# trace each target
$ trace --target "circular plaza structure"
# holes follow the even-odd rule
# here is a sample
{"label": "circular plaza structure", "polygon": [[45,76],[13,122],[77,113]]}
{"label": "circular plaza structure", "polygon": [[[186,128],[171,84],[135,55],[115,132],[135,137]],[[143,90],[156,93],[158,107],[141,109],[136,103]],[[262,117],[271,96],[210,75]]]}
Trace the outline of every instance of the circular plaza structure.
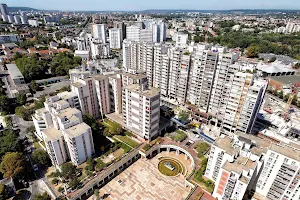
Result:
{"label": "circular plaza structure", "polygon": [[169,157],[161,157],[160,159],[159,157],[158,169],[163,175],[170,176],[176,176],[180,174],[184,174],[185,169],[182,163],[176,159]]}

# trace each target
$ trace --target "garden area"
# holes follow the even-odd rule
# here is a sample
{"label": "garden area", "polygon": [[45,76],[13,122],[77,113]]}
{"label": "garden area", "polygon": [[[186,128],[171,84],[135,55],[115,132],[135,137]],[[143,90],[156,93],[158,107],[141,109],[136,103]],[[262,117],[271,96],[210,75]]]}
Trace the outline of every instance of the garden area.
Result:
{"label": "garden area", "polygon": [[201,166],[199,170],[197,171],[196,172],[194,176],[194,181],[196,182],[203,188],[210,193],[212,193],[214,189],[214,182],[210,180],[203,178],[203,176],[205,172],[208,160],[208,159],[203,157],[201,161]]}
{"label": "garden area", "polygon": [[140,144],[140,143],[135,140],[130,138],[129,136],[125,135],[126,136],[121,135],[118,135],[114,136],[114,138],[115,139],[126,144],[131,147],[134,148],[138,147]]}
{"label": "garden area", "polygon": [[175,176],[179,174],[183,174],[184,172],[184,170],[182,164],[178,161],[174,159],[168,158],[161,158],[161,159],[158,165],[158,168],[161,173],[167,176]]}
{"label": "garden area", "polygon": [[198,142],[194,148],[198,153],[197,157],[201,159],[202,157],[203,159],[204,154],[209,150],[210,146],[208,143],[204,142]]}
{"label": "garden area", "polygon": [[177,131],[167,134],[166,135],[166,136],[171,138],[173,141],[177,142],[181,142],[187,138],[187,135],[184,131],[180,130],[175,130]]}

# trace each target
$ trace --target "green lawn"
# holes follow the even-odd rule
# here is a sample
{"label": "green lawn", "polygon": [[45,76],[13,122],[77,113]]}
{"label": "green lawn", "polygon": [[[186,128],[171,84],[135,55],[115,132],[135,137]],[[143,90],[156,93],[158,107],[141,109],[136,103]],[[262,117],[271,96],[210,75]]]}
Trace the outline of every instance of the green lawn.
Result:
{"label": "green lawn", "polygon": [[134,148],[138,147],[140,144],[136,141],[135,141],[127,136],[115,135],[117,136],[113,136],[118,139],[124,143]]}
{"label": "green lawn", "polygon": [[[183,171],[181,164],[175,160],[171,159],[163,159],[159,162],[158,167],[159,171],[163,174],[167,176],[176,176],[178,174],[182,173]],[[174,170],[171,170],[167,167],[165,165],[166,162],[169,162],[174,168]]]}

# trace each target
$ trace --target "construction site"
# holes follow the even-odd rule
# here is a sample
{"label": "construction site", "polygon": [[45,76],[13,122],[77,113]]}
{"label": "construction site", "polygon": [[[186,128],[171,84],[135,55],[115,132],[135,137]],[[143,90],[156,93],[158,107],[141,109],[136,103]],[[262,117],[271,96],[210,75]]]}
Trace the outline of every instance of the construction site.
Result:
{"label": "construction site", "polygon": [[285,102],[281,99],[277,97],[270,94],[266,94],[263,104],[257,118],[255,126],[260,137],[267,137],[275,141],[282,141],[286,143],[296,142],[300,140],[300,109],[295,106],[291,104],[294,97],[298,95],[298,87],[293,89],[292,93],[289,98],[287,102]]}

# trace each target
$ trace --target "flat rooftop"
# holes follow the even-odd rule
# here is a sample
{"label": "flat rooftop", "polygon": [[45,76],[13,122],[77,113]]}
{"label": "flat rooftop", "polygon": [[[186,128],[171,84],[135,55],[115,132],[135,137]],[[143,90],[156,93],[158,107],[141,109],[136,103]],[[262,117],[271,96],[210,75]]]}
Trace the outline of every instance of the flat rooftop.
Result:
{"label": "flat rooftop", "polygon": [[147,75],[142,73],[133,74],[129,73],[125,73],[122,75],[133,79],[138,79],[147,78]]}
{"label": "flat rooftop", "polygon": [[271,150],[278,153],[293,159],[299,162],[300,162],[300,150],[292,147],[292,146],[285,145],[279,144],[273,144],[270,146],[270,150]]}
{"label": "flat rooftop", "polygon": [[64,92],[58,93],[57,96],[59,96],[61,98],[66,100],[67,99],[73,98],[78,96],[76,94],[71,92],[66,91]]}
{"label": "flat rooftop", "polygon": [[147,97],[153,97],[157,95],[159,95],[160,91],[158,88],[151,87],[153,88],[149,89],[144,89],[142,90],[140,85],[138,84],[131,84],[133,85],[129,85],[123,88],[130,90],[128,91],[134,92]]}
{"label": "flat rooftop", "polygon": [[80,113],[81,113],[81,111],[75,108],[73,108],[69,107],[69,108],[64,109],[59,112],[58,117],[60,118],[67,117],[65,118],[70,118],[74,115]]}
{"label": "flat rooftop", "polygon": [[87,132],[88,128],[89,129],[91,128],[85,123],[81,123],[79,124],[78,124],[65,130],[65,134],[66,132],[70,138],[71,136],[71,138],[80,136],[82,133]]}
{"label": "flat rooftop", "polygon": [[237,173],[240,174],[241,174],[243,170],[248,171],[251,169],[255,169],[256,165],[257,165],[256,162],[252,161],[249,159],[245,157],[239,156],[232,163],[227,161],[226,162],[223,166],[222,168],[230,172],[232,171]]}
{"label": "flat rooftop", "polygon": [[233,146],[234,141],[233,139],[226,136],[224,137],[220,137],[215,141],[214,145],[224,150],[227,154],[232,155],[233,155],[238,152],[239,152],[240,149],[234,149]]}
{"label": "flat rooftop", "polygon": [[61,139],[62,135],[63,136],[61,131],[56,129],[57,128],[51,127],[53,128],[49,128],[42,131],[46,137],[45,136],[45,141],[48,142],[48,141],[52,141],[56,140]]}
{"label": "flat rooftop", "polygon": [[285,85],[290,84],[290,83],[293,84],[297,82],[300,82],[300,76],[294,75],[290,76],[276,76],[269,78],[272,80],[276,81]]}
{"label": "flat rooftop", "polygon": [[16,64],[6,64],[7,69],[12,79],[17,79],[24,78],[24,77],[18,68]]}

